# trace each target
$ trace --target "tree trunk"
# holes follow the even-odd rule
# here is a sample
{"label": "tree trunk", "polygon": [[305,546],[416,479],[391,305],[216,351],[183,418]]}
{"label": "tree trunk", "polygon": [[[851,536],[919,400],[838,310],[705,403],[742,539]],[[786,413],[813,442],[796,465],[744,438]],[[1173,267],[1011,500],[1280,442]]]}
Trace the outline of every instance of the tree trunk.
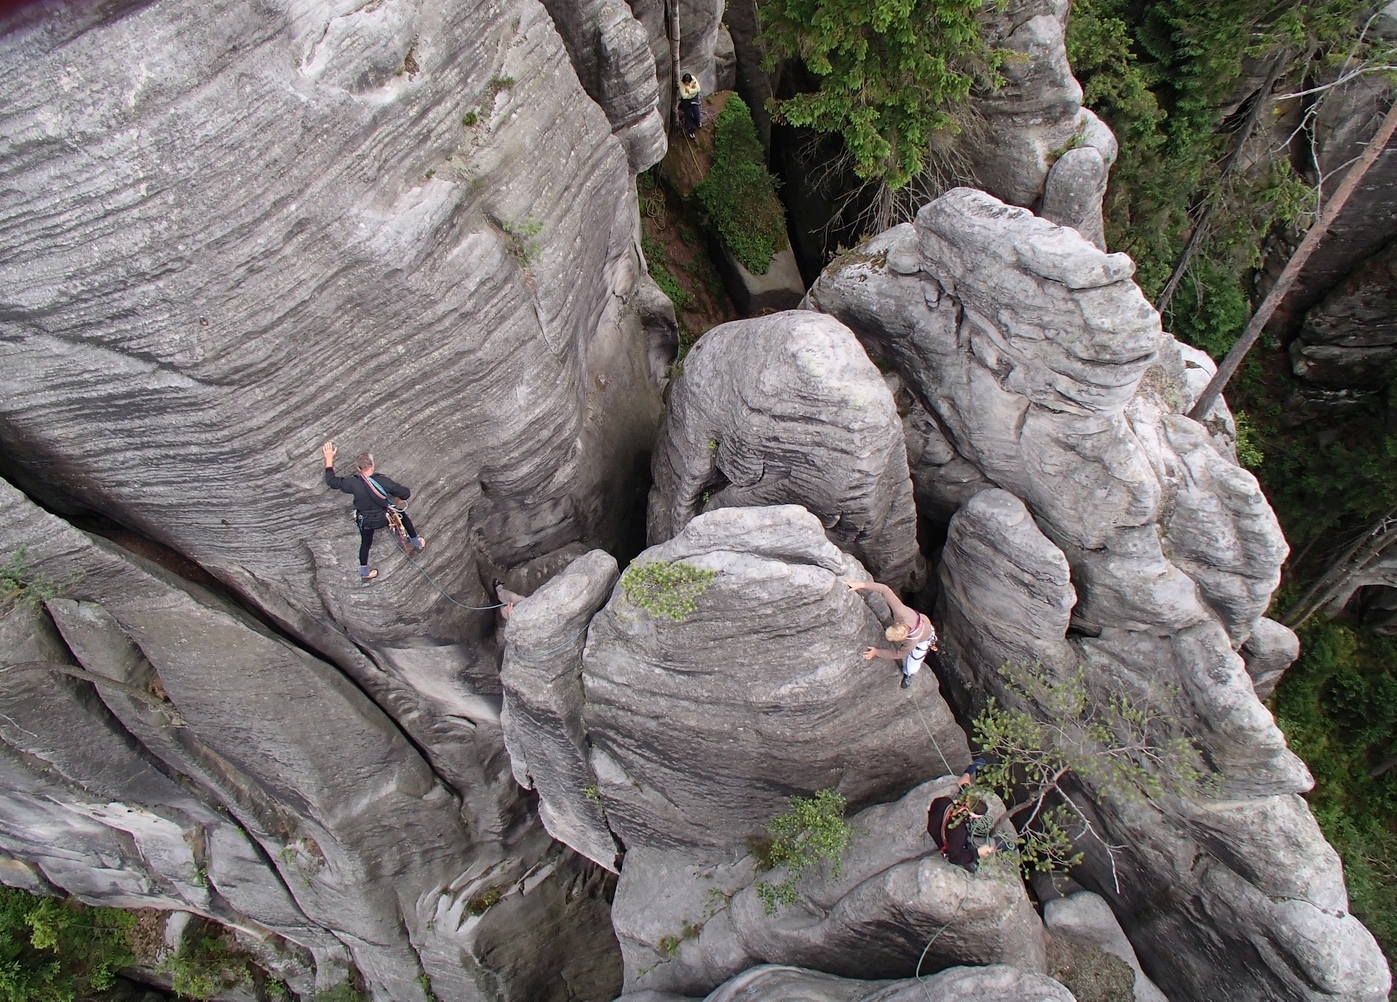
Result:
{"label": "tree trunk", "polygon": [[1376,560],[1392,543],[1397,542],[1397,508],[1383,516],[1340,555],[1281,619],[1282,624],[1294,629],[1303,624],[1309,617],[1342,594],[1346,583]]}
{"label": "tree trunk", "polygon": [[1221,188],[1235,166],[1261,115],[1262,110],[1268,105],[1271,92],[1286,60],[1287,52],[1283,50],[1276,55],[1233,147],[1224,161],[1212,195],[1208,198],[1170,277],[1156,304],[1156,309],[1162,313],[1167,309],[1180,282],[1205,235],[1210,218],[1216,207]]}
{"label": "tree trunk", "polygon": [[679,121],[679,91],[681,76],[681,32],[679,14],[679,0],[668,0],[667,6],[670,24],[669,40],[672,65],[672,89],[671,126]]}
{"label": "tree trunk", "polygon": [[1345,177],[1338,191],[1328,204],[1322,208],[1320,215],[1286,265],[1281,275],[1225,358],[1188,415],[1195,420],[1201,420],[1219,396],[1300,274],[1305,264],[1318,246],[1369,169],[1382,153],[1397,127],[1397,102],[1395,102],[1361,157]]}

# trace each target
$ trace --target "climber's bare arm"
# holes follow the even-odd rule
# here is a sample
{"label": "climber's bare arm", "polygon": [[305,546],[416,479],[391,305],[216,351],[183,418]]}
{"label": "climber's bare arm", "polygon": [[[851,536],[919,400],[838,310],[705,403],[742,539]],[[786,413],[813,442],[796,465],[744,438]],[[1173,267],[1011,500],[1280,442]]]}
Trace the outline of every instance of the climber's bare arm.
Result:
{"label": "climber's bare arm", "polygon": [[905,605],[891,588],[878,582],[862,582],[845,579],[846,584],[852,591],[861,591],[865,590],[877,593],[886,600],[895,618],[910,623],[914,620],[916,613]]}

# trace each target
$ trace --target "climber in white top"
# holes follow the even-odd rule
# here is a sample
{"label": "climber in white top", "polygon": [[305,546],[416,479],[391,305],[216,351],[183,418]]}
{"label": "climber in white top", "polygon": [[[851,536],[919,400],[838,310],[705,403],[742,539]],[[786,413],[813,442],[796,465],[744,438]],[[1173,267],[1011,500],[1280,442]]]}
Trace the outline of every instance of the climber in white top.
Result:
{"label": "climber in white top", "polygon": [[869,590],[878,593],[886,600],[894,618],[894,622],[884,630],[886,638],[898,645],[892,649],[869,647],[862,653],[865,660],[880,658],[903,661],[901,688],[910,687],[912,677],[921,669],[929,652],[938,649],[936,632],[929,618],[906,606],[889,586],[874,582],[862,582],[845,579],[845,583],[853,591]]}
{"label": "climber in white top", "polygon": [[679,97],[678,106],[682,125],[687,136],[691,140],[695,139],[696,133],[702,124],[701,87],[697,79],[688,73],[684,73],[679,84]]}

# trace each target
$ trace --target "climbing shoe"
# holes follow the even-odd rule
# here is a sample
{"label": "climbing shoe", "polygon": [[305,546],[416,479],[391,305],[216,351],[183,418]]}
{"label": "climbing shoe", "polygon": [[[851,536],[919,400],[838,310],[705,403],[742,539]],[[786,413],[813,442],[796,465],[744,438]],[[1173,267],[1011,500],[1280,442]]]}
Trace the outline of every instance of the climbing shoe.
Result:
{"label": "climbing shoe", "polygon": [[901,679],[900,688],[905,689],[910,688],[911,682],[911,676],[909,675],[903,674]]}
{"label": "climbing shoe", "polygon": [[366,571],[361,570],[361,580],[367,582],[376,579],[379,573],[377,569],[371,569]]}
{"label": "climbing shoe", "polygon": [[413,537],[413,543],[418,551],[422,551],[425,547],[425,540],[422,536]]}

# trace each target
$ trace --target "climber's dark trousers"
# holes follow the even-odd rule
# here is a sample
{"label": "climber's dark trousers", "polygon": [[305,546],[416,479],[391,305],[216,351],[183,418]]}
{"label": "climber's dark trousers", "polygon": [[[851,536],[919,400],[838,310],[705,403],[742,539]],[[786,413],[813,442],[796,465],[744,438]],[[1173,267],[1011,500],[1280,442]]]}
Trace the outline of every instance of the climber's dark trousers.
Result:
{"label": "climber's dark trousers", "polygon": [[[369,528],[361,528],[361,544],[359,552],[359,563],[361,567],[367,566],[370,549],[372,545],[375,529]],[[406,513],[402,513],[400,517],[403,523],[404,528],[410,539],[415,539],[418,535],[410,518]]]}
{"label": "climber's dark trousers", "polygon": [[697,132],[701,125],[702,114],[700,102],[697,98],[692,100],[680,100],[679,106],[683,123],[686,133],[691,135]]}

